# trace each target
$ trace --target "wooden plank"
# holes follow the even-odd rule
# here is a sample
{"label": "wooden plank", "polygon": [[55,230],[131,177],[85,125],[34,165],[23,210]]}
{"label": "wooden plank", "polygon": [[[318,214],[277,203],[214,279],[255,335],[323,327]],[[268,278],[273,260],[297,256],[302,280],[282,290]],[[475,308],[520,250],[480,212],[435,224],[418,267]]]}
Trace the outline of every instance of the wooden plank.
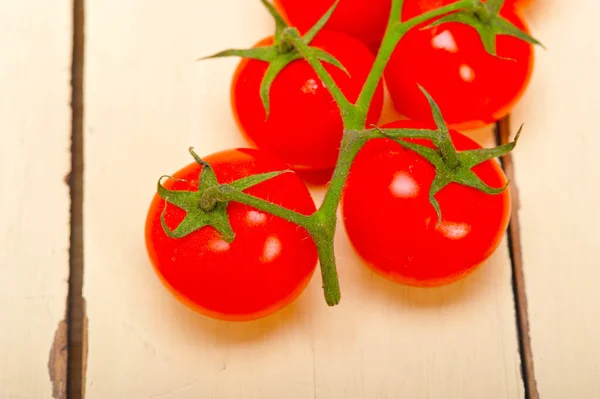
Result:
{"label": "wooden plank", "polygon": [[[526,286],[533,361],[540,398],[547,399],[571,397],[578,398],[600,398],[600,321],[597,314],[600,297],[596,282],[600,276],[599,246],[600,204],[600,171],[595,150],[600,147],[600,136],[594,127],[593,118],[600,113],[600,82],[597,78],[600,49],[594,35],[595,16],[600,12],[600,4],[592,0],[584,0],[576,5],[566,2],[555,1],[534,5],[527,15],[533,32],[548,47],[547,51],[537,49],[534,76],[528,91],[511,118],[513,130],[521,123],[525,124],[523,136],[513,155],[516,178],[519,187],[522,263]],[[569,26],[569,33],[565,34],[564,26]]]}
{"label": "wooden plank", "polygon": [[[294,306],[259,322],[236,324],[215,321],[197,315],[180,304],[166,291],[153,272],[146,255],[143,237],[144,219],[158,177],[188,162],[187,147],[192,145],[203,154],[246,144],[238,132],[229,107],[229,84],[237,59],[195,63],[196,58],[230,47],[249,46],[271,32],[273,24],[258,1],[230,0],[219,2],[180,1],[177,7],[158,1],[106,1],[87,4],[85,191],[85,294],[89,320],[89,343],[86,396],[91,399],[111,397],[176,398],[442,398],[523,398],[509,258],[505,242],[486,266],[461,283],[438,290],[410,289],[391,284],[368,272],[353,253],[341,226],[336,238],[344,300],[333,310],[323,302],[318,274]],[[489,128],[477,136],[480,141],[491,145],[493,135]],[[320,188],[312,190],[318,202],[324,194]]]}
{"label": "wooden plank", "polygon": [[0,398],[65,398],[67,351],[66,345],[67,327],[65,321],[69,268],[69,189],[64,179],[70,168],[69,150],[71,129],[70,88],[71,40],[71,3],[66,0],[49,2],[42,0],[26,0],[3,5],[0,14],[0,46],[3,60],[0,64],[0,129],[3,141],[0,151],[0,271],[0,388]]}

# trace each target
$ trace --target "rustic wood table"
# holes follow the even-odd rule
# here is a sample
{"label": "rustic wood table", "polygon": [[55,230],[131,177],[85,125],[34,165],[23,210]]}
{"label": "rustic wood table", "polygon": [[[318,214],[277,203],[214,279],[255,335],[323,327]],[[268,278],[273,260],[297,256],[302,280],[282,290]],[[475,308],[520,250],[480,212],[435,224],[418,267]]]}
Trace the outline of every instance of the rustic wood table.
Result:
{"label": "rustic wood table", "polygon": [[[322,300],[319,275],[293,306],[262,321],[239,324],[220,322],[200,316],[180,304],[164,288],[150,266],[144,247],[143,224],[157,177],[188,162],[187,146],[192,145],[204,154],[231,147],[247,146],[231,117],[228,88],[237,58],[198,63],[196,58],[230,47],[246,47],[272,32],[272,21],[257,0],[104,1],[62,0],[0,1],[0,135],[0,399],[72,398],[271,399],[403,398],[468,399],[494,398],[600,399],[600,167],[594,155],[600,148],[600,131],[593,121],[600,113],[600,46],[595,32],[600,3],[593,1],[539,0],[526,12],[532,31],[549,49],[536,48],[536,65],[530,88],[509,119],[469,135],[487,147],[512,138],[521,122],[525,124],[523,136],[513,155],[500,160],[513,180],[514,210],[511,226],[502,246],[484,266],[462,282],[440,289],[418,290],[392,284],[366,271],[350,246],[340,225],[336,241],[344,299],[338,307],[328,308]],[[324,189],[312,187],[315,199],[321,201]]]}

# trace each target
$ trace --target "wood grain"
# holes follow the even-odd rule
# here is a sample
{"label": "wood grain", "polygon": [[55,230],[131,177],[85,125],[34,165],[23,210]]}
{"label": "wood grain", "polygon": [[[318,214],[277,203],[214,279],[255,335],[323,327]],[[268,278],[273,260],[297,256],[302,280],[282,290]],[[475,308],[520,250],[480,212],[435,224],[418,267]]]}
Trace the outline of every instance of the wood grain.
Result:
{"label": "wood grain", "polygon": [[[89,320],[89,338],[86,397],[92,399],[112,397],[161,398],[299,398],[452,398],[524,398],[511,283],[511,272],[506,241],[481,270],[459,284],[436,290],[409,289],[389,283],[367,271],[352,251],[340,226],[336,240],[343,294],[341,305],[328,309],[322,298],[319,275],[293,306],[269,318],[257,322],[237,324],[214,321],[191,312],[172,297],[156,278],[145,253],[143,230],[145,216],[158,177],[190,162],[186,149],[192,144],[202,155],[234,146],[247,146],[236,127],[229,107],[229,84],[237,59],[194,62],[196,58],[230,47],[247,47],[272,32],[273,25],[258,1],[226,0],[219,2],[179,1],[176,6],[158,1],[88,2],[86,13],[85,142],[85,294]],[[475,136],[481,143],[493,145],[494,135],[489,128]],[[322,200],[323,189],[312,188],[317,201]]]}
{"label": "wood grain", "polygon": [[549,49],[537,49],[535,72],[529,89],[511,118],[512,131],[524,122],[523,135],[513,155],[516,181],[519,187],[522,265],[526,283],[530,333],[537,386],[542,399],[570,398],[600,398],[600,320],[597,313],[600,294],[596,284],[600,274],[599,248],[600,244],[600,191],[598,187],[600,172],[596,153],[600,145],[600,135],[595,127],[594,119],[600,112],[600,81],[597,77],[600,53],[596,37],[596,17],[600,9],[600,4],[592,0],[583,0],[576,5],[566,1],[550,0],[546,2],[535,2],[527,14],[533,32]]}
{"label": "wood grain", "polygon": [[69,259],[69,188],[65,182],[70,166],[69,152],[71,128],[70,89],[71,39],[71,2],[64,0],[53,1],[27,0],[2,4],[0,14],[0,47],[3,51],[0,66],[0,131],[3,139],[0,148],[0,335],[0,398],[65,398],[67,370],[66,326],[65,321]]}

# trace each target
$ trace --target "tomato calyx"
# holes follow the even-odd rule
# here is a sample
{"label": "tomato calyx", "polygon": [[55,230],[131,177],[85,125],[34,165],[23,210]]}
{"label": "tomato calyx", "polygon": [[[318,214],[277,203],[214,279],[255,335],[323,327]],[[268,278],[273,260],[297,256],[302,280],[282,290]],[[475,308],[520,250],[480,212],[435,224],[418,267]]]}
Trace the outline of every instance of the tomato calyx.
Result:
{"label": "tomato calyx", "polygon": [[[438,202],[435,197],[442,189],[450,184],[455,183],[474,188],[490,195],[499,195],[509,186],[510,180],[504,187],[492,187],[487,184],[471,169],[475,166],[492,159],[505,155],[514,149],[522,131],[522,125],[512,142],[492,148],[483,148],[472,150],[457,151],[452,141],[449,131],[439,108],[430,95],[420,86],[421,91],[425,94],[430,105],[437,130],[432,139],[436,149],[427,146],[404,140],[396,135],[396,130],[400,131],[404,129],[377,129],[382,135],[395,141],[403,147],[413,151],[429,161],[435,167],[435,176],[430,187],[429,200],[436,212],[438,218],[437,225],[442,222],[442,213]],[[428,133],[424,132],[423,138]]]}
{"label": "tomato calyx", "polygon": [[442,17],[421,29],[428,29],[446,23],[452,22],[465,24],[474,28],[478,33],[486,51],[492,55],[497,56],[496,47],[496,37],[499,35],[507,35],[515,37],[531,44],[543,46],[539,41],[528,34],[500,15],[505,0],[488,0],[484,2],[479,0],[473,0],[473,4],[470,7]]}
{"label": "tomato calyx", "polygon": [[[228,49],[206,57],[199,60],[236,56],[270,63],[261,82],[260,91],[260,96],[265,110],[266,118],[269,118],[270,106],[270,89],[275,79],[283,69],[293,61],[305,59],[305,55],[300,52],[294,43],[287,38],[291,30],[297,33],[295,28],[289,26],[273,5],[266,0],[260,0],[267,9],[274,19],[276,24],[276,30],[273,39],[273,44],[246,49]],[[338,4],[339,0],[334,4],[308,32],[301,36],[302,42],[308,47],[330,18]],[[334,56],[319,48],[309,47],[312,56],[319,60],[333,65],[348,74],[347,70]]]}
{"label": "tomato calyx", "polygon": [[[209,226],[215,228],[226,242],[231,243],[235,237],[227,212],[228,201],[209,196],[205,194],[225,186],[228,190],[236,190],[241,191],[285,173],[292,172],[288,170],[252,175],[227,184],[220,184],[210,164],[204,161],[190,147],[189,151],[197,163],[202,167],[199,177],[197,191],[175,190],[168,190],[161,183],[164,178],[174,179],[169,176],[163,176],[158,180],[157,191],[159,195],[165,202],[165,206],[160,217],[161,225],[167,236],[178,239],[182,238],[204,227]],[[168,204],[179,207],[186,212],[186,216],[174,230],[170,229],[165,220],[165,215]]]}

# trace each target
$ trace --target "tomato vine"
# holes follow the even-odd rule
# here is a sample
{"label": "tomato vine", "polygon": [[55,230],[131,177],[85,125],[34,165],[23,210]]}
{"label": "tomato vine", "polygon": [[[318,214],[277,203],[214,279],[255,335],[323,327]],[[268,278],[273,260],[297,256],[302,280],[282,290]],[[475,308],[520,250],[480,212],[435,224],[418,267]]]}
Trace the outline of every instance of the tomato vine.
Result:
{"label": "tomato vine", "polygon": [[[457,151],[440,110],[425,88],[420,88],[429,104],[435,125],[428,128],[380,128],[376,126],[366,126],[368,112],[389,60],[399,42],[408,31],[430,21],[433,26],[449,21],[465,24],[476,30],[489,53],[495,54],[495,39],[497,35],[510,35],[533,44],[540,43],[501,17],[499,13],[504,0],[460,0],[403,21],[401,15],[404,0],[393,0],[386,30],[372,67],[356,101],[350,102],[322,63],[327,63],[341,69],[345,68],[335,57],[311,46],[311,41],[327,22],[338,4],[338,0],[306,35],[302,36],[296,28],[287,25],[274,7],[265,0],[261,0],[277,22],[273,45],[246,50],[227,50],[210,57],[237,56],[265,61],[271,63],[261,86],[261,97],[268,117],[269,103],[269,89],[277,75],[293,61],[304,58],[310,65],[338,105],[344,128],[337,161],[322,204],[309,216],[245,192],[247,188],[291,171],[274,172],[252,176],[241,182],[223,183],[218,182],[209,165],[192,152],[196,161],[203,167],[200,178],[201,189],[191,195],[164,189],[159,180],[158,195],[166,202],[186,210],[189,223],[172,231],[162,223],[166,233],[170,238],[183,229],[188,233],[208,225],[215,226],[228,242],[235,239],[227,221],[226,207],[232,202],[243,204],[293,223],[305,229],[316,244],[321,272],[325,300],[330,307],[340,302],[341,294],[337,272],[334,242],[337,220],[336,214],[343,194],[344,187],[356,156],[371,139],[388,139],[424,157],[435,167],[435,176],[429,192],[430,205],[435,209],[439,224],[443,216],[435,195],[451,183],[472,187],[489,195],[501,194],[507,187],[489,187],[470,169],[479,164],[512,151],[517,141],[495,148]],[[434,149],[405,139],[425,139],[432,142]],[[374,207],[378,198],[372,198]]]}

